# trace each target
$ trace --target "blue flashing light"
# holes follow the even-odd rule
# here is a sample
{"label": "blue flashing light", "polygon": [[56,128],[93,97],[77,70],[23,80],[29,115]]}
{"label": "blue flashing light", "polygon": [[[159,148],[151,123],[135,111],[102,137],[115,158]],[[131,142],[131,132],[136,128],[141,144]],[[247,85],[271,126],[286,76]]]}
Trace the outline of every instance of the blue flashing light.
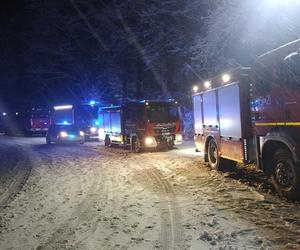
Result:
{"label": "blue flashing light", "polygon": [[67,121],[61,121],[63,122],[58,122],[55,124],[60,125],[71,125],[73,124]]}
{"label": "blue flashing light", "polygon": [[99,126],[100,122],[99,124],[99,121],[95,121],[95,125],[98,126]]}
{"label": "blue flashing light", "polygon": [[95,105],[97,102],[94,100],[92,100],[88,103],[92,106]]}

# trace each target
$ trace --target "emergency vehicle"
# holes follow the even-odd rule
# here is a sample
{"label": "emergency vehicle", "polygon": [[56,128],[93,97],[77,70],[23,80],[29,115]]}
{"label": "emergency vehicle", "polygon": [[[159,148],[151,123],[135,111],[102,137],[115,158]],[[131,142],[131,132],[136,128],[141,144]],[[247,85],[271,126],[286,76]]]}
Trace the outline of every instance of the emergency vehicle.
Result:
{"label": "emergency vehicle", "polygon": [[81,129],[80,130],[84,132],[86,140],[94,140],[94,139],[98,140],[98,123],[97,119],[98,113],[98,106],[97,102],[92,101],[88,103],[75,104],[75,105],[72,104],[55,106],[52,113],[52,118],[53,124],[62,125],[74,125]]}
{"label": "emergency vehicle", "polygon": [[294,200],[300,198],[300,66],[300,39],[299,39],[259,56],[253,68],[245,68],[241,67],[213,78],[200,85],[194,86],[193,102],[194,106],[194,114],[195,144],[198,151],[204,152],[204,159],[214,169],[220,169],[228,165],[233,165],[237,162],[245,164],[255,163],[258,169],[263,171],[267,175],[271,177],[273,185],[281,196]]}
{"label": "emergency vehicle", "polygon": [[26,135],[34,135],[38,134],[45,135],[47,132],[51,123],[50,112],[50,110],[45,108],[30,108],[32,109],[28,110],[22,114],[16,113],[15,119],[17,118],[21,118],[22,116],[23,128],[25,130]]}
{"label": "emergency vehicle", "polygon": [[118,106],[113,106],[100,108],[98,113],[99,129],[99,139],[104,141],[106,146],[109,146],[113,144],[128,146],[135,152],[139,152],[144,149],[148,149],[167,148],[171,149],[174,145],[182,143],[181,126],[178,111],[177,102],[170,100],[172,101],[144,101],[128,102]]}

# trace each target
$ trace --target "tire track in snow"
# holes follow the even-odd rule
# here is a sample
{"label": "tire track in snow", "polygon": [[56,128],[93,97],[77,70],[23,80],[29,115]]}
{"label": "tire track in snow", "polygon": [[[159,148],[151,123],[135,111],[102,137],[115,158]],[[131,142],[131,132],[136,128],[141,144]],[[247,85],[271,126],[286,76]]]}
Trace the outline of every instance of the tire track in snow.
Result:
{"label": "tire track in snow", "polygon": [[[85,196],[80,202],[76,204],[76,207],[68,217],[61,223],[58,226],[52,234],[48,237],[47,241],[39,246],[40,249],[59,249],[65,246],[72,248],[76,247],[80,249],[79,245],[85,240],[91,236],[96,230],[98,226],[98,221],[94,219],[97,214],[97,210],[95,207],[95,201],[92,197],[100,193],[105,194],[103,199],[101,201],[101,206],[104,207],[106,206],[108,198],[106,194],[107,193],[106,188],[104,168],[102,165],[100,166],[101,170],[101,175],[98,173],[99,167],[94,164],[89,168],[93,174],[99,176],[99,178],[92,178],[93,180],[89,187]],[[81,165],[80,158],[77,158],[76,163],[78,169],[85,167],[83,161]],[[87,230],[82,233],[80,238],[75,238],[75,232],[79,230]],[[73,167],[74,161],[69,167]],[[66,156],[66,157],[68,161],[68,156]]]}
{"label": "tire track in snow", "polygon": [[4,207],[21,191],[27,180],[30,175],[32,166],[31,166],[29,158],[22,149],[16,148],[16,154],[18,153],[21,157],[19,158],[21,158],[17,163],[13,169],[12,174],[11,172],[11,177],[6,185],[6,188],[0,197],[0,209]]}
{"label": "tire track in snow", "polygon": [[162,237],[163,249],[167,250],[171,249],[173,250],[177,249],[179,250],[183,249],[182,242],[182,232],[180,220],[181,218],[179,207],[176,201],[176,197],[172,188],[168,181],[164,179],[158,169],[152,167],[147,169],[147,174],[156,184],[162,191],[163,189],[163,194],[160,194],[161,215],[162,219]]}

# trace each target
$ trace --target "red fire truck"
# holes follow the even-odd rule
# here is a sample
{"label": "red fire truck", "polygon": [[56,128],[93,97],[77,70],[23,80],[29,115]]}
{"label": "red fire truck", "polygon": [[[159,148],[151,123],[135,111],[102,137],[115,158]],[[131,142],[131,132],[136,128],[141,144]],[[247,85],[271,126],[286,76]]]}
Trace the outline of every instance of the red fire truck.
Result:
{"label": "red fire truck", "polygon": [[139,152],[144,149],[151,148],[153,149],[163,147],[172,148],[176,144],[180,144],[182,141],[181,129],[177,103],[172,101],[143,101],[139,102],[131,102],[125,103],[119,106],[104,107],[99,109],[98,117],[99,127],[99,139],[104,141],[106,146],[113,144],[128,146],[135,152]]}
{"label": "red fire truck", "polygon": [[[51,123],[50,115],[50,111],[48,109],[36,108],[32,108],[24,113],[23,118],[23,126],[26,134],[29,135],[39,134],[44,135],[46,134]],[[22,117],[22,114],[18,115]]]}
{"label": "red fire truck", "polygon": [[203,151],[205,160],[212,168],[217,169],[239,162],[245,164],[256,163],[257,169],[261,170],[271,178],[275,188],[281,196],[293,200],[300,198],[300,87],[300,39],[263,54],[257,59],[257,63],[251,68],[238,68],[232,71],[218,76],[194,88],[193,102],[194,106],[194,116],[195,142],[197,150]]}

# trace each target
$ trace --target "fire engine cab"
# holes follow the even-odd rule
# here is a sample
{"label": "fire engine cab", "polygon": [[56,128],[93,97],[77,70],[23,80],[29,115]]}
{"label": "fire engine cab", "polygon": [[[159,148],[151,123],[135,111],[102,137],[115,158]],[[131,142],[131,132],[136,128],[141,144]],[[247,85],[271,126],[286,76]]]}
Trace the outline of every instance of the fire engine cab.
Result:
{"label": "fire engine cab", "polygon": [[174,145],[182,144],[182,137],[177,102],[172,100],[166,101],[144,101],[128,102],[118,106],[103,107],[99,109],[98,117],[99,123],[99,139],[104,141],[106,146],[109,146],[113,144],[128,146],[135,152],[139,152],[144,149],[173,148]]}
{"label": "fire engine cab", "polygon": [[238,162],[245,164],[255,163],[258,169],[263,171],[267,175],[271,177],[273,185],[281,196],[293,200],[300,198],[300,102],[300,39],[268,52],[258,57],[256,63],[250,68],[241,67],[229,72],[222,74],[194,87],[193,103],[194,107],[194,115],[195,143],[197,150],[204,152],[204,158],[213,169],[220,169],[228,165],[233,165]]}

